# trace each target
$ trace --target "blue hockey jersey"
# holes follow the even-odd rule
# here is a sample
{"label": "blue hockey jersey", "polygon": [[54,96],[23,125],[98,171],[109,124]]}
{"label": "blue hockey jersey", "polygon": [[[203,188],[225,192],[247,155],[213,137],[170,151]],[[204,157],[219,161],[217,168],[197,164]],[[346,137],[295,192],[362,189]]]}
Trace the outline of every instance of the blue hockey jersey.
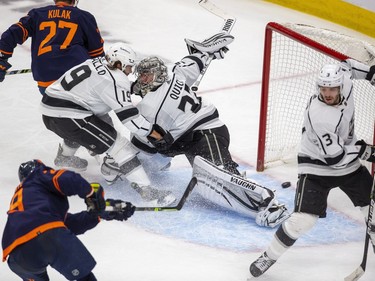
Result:
{"label": "blue hockey jersey", "polygon": [[30,10],[27,16],[21,18],[18,23],[11,25],[2,35],[0,41],[0,57],[5,58],[11,57],[17,44],[22,44],[30,37],[32,38],[31,49],[32,63],[31,67],[34,79],[38,82],[38,86],[46,87],[56,80],[69,69],[77,65],[90,58],[101,56],[104,54],[103,45],[104,41],[101,37],[96,21],[93,15],[88,12],[59,1],[57,4]]}
{"label": "blue hockey jersey", "polygon": [[66,170],[55,170],[42,164],[33,171],[17,188],[11,201],[7,220],[2,238],[3,256],[3,261],[5,261],[8,255],[18,246],[34,238],[38,235],[50,229],[66,227],[76,234],[81,234],[97,225],[100,220],[99,217],[90,214],[86,211],[75,214],[68,214],[69,205],[68,196],[77,195],[82,198],[86,198],[93,190],[90,184],[82,177],[78,174],[74,172]]}

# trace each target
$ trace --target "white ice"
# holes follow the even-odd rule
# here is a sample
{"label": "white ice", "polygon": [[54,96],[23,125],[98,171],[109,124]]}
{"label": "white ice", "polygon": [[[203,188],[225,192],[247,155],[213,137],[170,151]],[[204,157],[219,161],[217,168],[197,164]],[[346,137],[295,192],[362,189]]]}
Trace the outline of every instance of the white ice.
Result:
{"label": "white ice", "polygon": [[[128,222],[102,222],[99,226],[80,237],[97,261],[94,272],[98,279],[104,281],[176,281],[244,281],[250,276],[248,269],[251,262],[257,258],[270,240],[274,231],[256,227],[251,220],[246,226],[233,227],[232,222],[244,222],[233,215],[217,210],[220,216],[214,218],[219,228],[211,227],[215,211],[203,206],[194,211],[195,206],[187,203],[187,207],[180,212],[170,213],[135,214]],[[264,32],[265,25],[271,21],[301,23],[332,29],[375,43],[374,39],[326,21],[258,0],[212,0],[219,6],[236,16],[237,20],[232,33],[236,38],[224,60],[212,63],[201,85],[200,93],[215,103],[219,110],[221,118],[229,127],[231,134],[231,151],[238,162],[250,172],[249,176],[271,179],[278,183],[292,181],[291,189],[278,191],[292,203],[296,177],[296,166],[292,164],[272,168],[259,175],[255,173],[262,64]],[[173,0],[112,1],[80,0],[79,6],[95,15],[106,43],[125,41],[130,44],[142,55],[157,54],[169,62],[177,61],[187,54],[183,38],[203,39],[217,31],[223,21],[199,7],[198,0]],[[296,281],[331,281],[342,280],[358,266],[362,258],[365,227],[359,212],[340,191],[333,191],[329,198],[329,206],[341,217],[329,226],[328,219],[319,222],[323,227],[293,247],[259,280]],[[35,158],[40,159],[52,166],[59,138],[44,128],[38,108],[40,95],[30,73],[7,77],[0,85],[0,149],[2,153],[0,163],[0,230],[4,226],[9,202],[18,183],[17,170],[20,163]],[[32,7],[46,5],[53,1],[2,1],[0,30],[4,31],[10,24],[14,23]],[[17,48],[10,62],[14,69],[30,68],[30,42]],[[187,181],[191,169],[182,156],[173,160],[172,171]],[[82,174],[90,180],[100,180],[99,165],[83,151],[80,155],[89,159],[89,170]],[[375,279],[375,260],[373,252],[369,251],[367,270],[361,280],[368,281]],[[8,268],[6,263],[0,263],[0,281],[20,280]],[[85,207],[80,198],[71,198],[72,210],[77,211]],[[55,270],[48,269],[52,281],[65,280]],[[210,242],[223,243],[217,246],[198,241],[200,236],[209,237]],[[166,235],[165,230],[172,225],[177,225],[173,235]],[[323,242],[330,229],[334,235],[327,244]],[[348,236],[353,235],[354,239],[342,240],[341,232]],[[122,193],[109,188],[108,194],[117,195]],[[199,233],[193,233],[202,224]]]}

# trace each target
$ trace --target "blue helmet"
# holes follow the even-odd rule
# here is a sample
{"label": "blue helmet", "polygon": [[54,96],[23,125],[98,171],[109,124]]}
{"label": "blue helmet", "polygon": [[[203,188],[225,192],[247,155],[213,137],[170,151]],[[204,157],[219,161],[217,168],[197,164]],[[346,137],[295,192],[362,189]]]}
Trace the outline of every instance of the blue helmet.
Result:
{"label": "blue helmet", "polygon": [[39,166],[43,164],[40,160],[36,160],[34,159],[20,164],[18,171],[18,176],[21,183],[26,177],[27,177]]}

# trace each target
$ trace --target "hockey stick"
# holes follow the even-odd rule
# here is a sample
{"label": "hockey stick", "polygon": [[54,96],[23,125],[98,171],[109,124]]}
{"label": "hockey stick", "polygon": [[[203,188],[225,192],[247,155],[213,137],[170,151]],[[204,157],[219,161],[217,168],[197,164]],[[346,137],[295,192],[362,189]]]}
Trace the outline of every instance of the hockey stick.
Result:
{"label": "hockey stick", "polygon": [[[223,26],[220,31],[221,31],[225,32],[229,34],[231,31],[236,21],[236,18],[227,14],[226,12],[219,8],[211,2],[208,0],[200,0],[199,5],[210,12],[223,19],[224,19],[224,23]],[[205,65],[201,71],[195,83],[192,85],[191,90],[193,91],[197,91],[200,83],[207,70],[207,69],[214,57],[213,55],[210,55]]]}
{"label": "hockey stick", "polygon": [[30,73],[33,71],[30,69],[19,69],[21,70],[16,70],[8,71],[7,70],[6,75],[10,75],[19,74]]}
{"label": "hockey stick", "polygon": [[[176,206],[158,207],[137,207],[136,206],[135,211],[156,211],[154,212],[163,211],[180,211],[184,205],[188,197],[194,188],[197,183],[197,178],[193,177],[190,181],[180,200]],[[106,200],[106,211],[120,211],[126,206],[124,201],[122,201],[114,206],[111,206],[110,202]]]}
{"label": "hockey stick", "polygon": [[364,251],[362,261],[359,267],[354,270],[351,274],[346,277],[345,277],[344,281],[355,281],[357,280],[365,273],[367,260],[368,251],[370,240],[371,223],[370,223],[372,220],[375,202],[375,177],[374,179],[371,194],[371,200],[369,208],[367,223],[365,240]]}

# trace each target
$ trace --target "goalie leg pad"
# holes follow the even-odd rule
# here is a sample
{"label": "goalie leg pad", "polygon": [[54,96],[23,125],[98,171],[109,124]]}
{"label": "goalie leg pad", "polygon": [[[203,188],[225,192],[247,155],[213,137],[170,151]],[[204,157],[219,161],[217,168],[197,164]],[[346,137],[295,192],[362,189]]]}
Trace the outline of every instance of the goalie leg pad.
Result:
{"label": "goalie leg pad", "polygon": [[231,173],[218,167],[212,163],[199,156],[196,156],[193,164],[193,176],[197,178],[198,184],[196,188],[200,195],[218,205],[251,217],[255,218],[260,210],[264,210],[264,206],[271,208],[270,202],[274,200],[274,195],[272,191],[240,176]]}

